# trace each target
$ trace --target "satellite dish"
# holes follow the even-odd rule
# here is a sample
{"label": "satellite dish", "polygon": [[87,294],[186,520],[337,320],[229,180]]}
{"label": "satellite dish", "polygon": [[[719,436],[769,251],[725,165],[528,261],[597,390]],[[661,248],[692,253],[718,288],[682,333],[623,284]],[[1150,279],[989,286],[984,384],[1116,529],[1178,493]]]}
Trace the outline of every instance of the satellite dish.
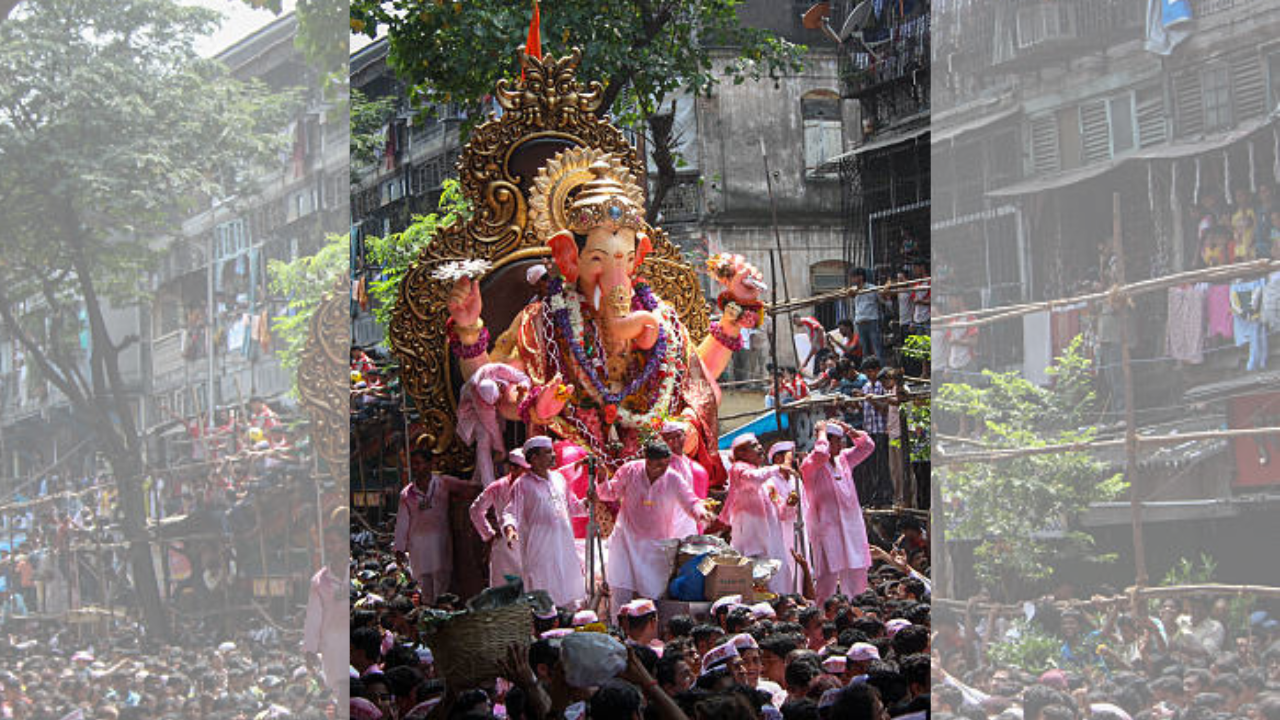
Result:
{"label": "satellite dish", "polygon": [[838,35],[841,41],[847,40],[854,32],[860,30],[867,24],[871,17],[873,6],[872,0],[862,0],[847,17]]}

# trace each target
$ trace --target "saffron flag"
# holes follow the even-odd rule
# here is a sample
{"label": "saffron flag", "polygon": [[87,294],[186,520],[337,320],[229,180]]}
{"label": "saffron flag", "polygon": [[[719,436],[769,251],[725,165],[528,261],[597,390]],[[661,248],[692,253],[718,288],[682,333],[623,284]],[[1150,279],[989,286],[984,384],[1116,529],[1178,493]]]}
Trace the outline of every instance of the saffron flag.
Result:
{"label": "saffron flag", "polygon": [[[525,46],[525,53],[533,57],[541,59],[542,57],[540,37],[540,18],[538,2],[533,0],[533,12]],[[521,73],[522,81],[524,78],[524,72],[522,67]]]}

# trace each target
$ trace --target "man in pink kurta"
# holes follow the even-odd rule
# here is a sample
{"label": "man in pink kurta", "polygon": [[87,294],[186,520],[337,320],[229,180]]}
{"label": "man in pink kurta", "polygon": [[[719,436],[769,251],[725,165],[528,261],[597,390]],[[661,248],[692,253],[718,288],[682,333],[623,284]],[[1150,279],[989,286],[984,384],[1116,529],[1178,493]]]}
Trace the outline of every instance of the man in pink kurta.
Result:
{"label": "man in pink kurta", "polygon": [[623,464],[611,478],[599,485],[597,491],[600,499],[621,504],[609,545],[607,573],[611,590],[611,615],[617,617],[619,610],[636,596],[655,598],[662,596],[671,570],[660,543],[675,536],[676,515],[685,515],[696,520],[710,520],[709,516],[689,484],[673,470],[671,450],[663,443],[653,442],[645,446],[645,458]]}
{"label": "man in pink kurta", "polygon": [[555,455],[550,437],[535,436],[524,443],[523,452],[531,469],[520,476],[513,485],[511,500],[502,515],[503,531],[510,548],[520,547],[525,591],[546,590],[558,606],[575,609],[586,599],[585,576],[577,555],[570,518],[586,514],[583,502],[571,494],[564,476],[551,469],[555,462]]}
{"label": "man in pink kurta", "polygon": [[[871,561],[863,515],[853,477],[853,469],[871,455],[876,445],[867,433],[833,423],[820,423],[817,428],[817,437],[813,448],[802,464],[801,471],[807,495],[806,520],[813,557],[815,588],[819,598],[827,598],[836,593],[838,583],[842,592],[851,597],[864,591],[867,586],[867,572]],[[847,446],[851,434],[852,446]]]}
{"label": "man in pink kurta", "polygon": [[793,520],[798,497],[780,492],[787,485],[785,476],[795,471],[782,466],[764,465],[764,449],[754,435],[746,434],[734,440],[732,451],[734,461],[730,471],[728,492],[720,519],[731,527],[731,546],[745,556],[781,560],[782,566],[769,583],[769,591],[780,594],[787,592],[793,578],[792,559],[787,549],[786,536],[792,529],[783,524]]}
{"label": "man in pink kurta", "polygon": [[432,603],[438,595],[447,592],[451,578],[451,541],[448,515],[450,495],[466,493],[473,486],[455,477],[437,474],[432,471],[433,457],[430,450],[415,450],[411,458],[413,481],[404,487],[400,494],[394,534],[393,548],[398,562],[404,565],[407,557],[411,577],[419,583],[424,603]]}
{"label": "man in pink kurta", "polygon": [[[685,446],[688,435],[688,425],[682,422],[669,421],[663,425],[661,432],[662,439],[671,450],[671,467],[691,489],[697,498],[706,500],[709,488],[709,475],[706,469],[699,463],[685,454]],[[677,510],[674,514],[671,538],[682,538],[701,532],[703,524],[682,510]]]}
{"label": "man in pink kurta", "polygon": [[511,472],[492,483],[476,497],[469,509],[470,520],[483,541],[490,544],[490,587],[506,584],[505,575],[522,576],[519,549],[502,542],[492,543],[497,534],[488,521],[487,513],[491,507],[499,520],[510,503],[513,485],[518,476],[530,468],[521,449],[510,451],[508,458],[511,464]]}
{"label": "man in pink kurta", "polygon": [[324,530],[325,565],[312,577],[304,623],[303,652],[309,664],[313,664],[315,655],[319,655],[321,672],[326,686],[339,698],[340,704],[345,703],[348,678],[349,612],[348,608],[349,590],[346,567],[349,555],[349,515],[340,509],[332,514]]}

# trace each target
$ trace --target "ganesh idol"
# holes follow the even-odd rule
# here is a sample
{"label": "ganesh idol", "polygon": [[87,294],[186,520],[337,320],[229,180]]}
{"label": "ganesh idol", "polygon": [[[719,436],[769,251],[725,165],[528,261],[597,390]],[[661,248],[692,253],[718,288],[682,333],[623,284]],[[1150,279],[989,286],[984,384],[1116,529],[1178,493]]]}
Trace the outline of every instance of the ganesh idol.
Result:
{"label": "ganesh idol", "polygon": [[530,434],[550,434],[600,458],[609,471],[640,455],[644,442],[656,437],[665,421],[685,420],[697,431],[688,433],[686,452],[715,468],[716,412],[720,394],[716,380],[742,345],[741,330],[760,325],[763,283],[759,271],[737,256],[716,259],[712,273],[725,289],[720,295],[721,318],[706,338],[696,345],[674,308],[654,293],[639,271],[656,233],[644,220],[643,193],[635,177],[615,155],[584,147],[561,151],[537,172],[528,207],[538,238],[551,252],[555,271],[544,296],[524,307],[489,351],[489,333],[481,321],[482,299],[478,281],[464,277],[456,280],[447,299],[449,344],[468,383],[496,377],[508,380],[491,390],[492,412],[507,419],[526,423]]}

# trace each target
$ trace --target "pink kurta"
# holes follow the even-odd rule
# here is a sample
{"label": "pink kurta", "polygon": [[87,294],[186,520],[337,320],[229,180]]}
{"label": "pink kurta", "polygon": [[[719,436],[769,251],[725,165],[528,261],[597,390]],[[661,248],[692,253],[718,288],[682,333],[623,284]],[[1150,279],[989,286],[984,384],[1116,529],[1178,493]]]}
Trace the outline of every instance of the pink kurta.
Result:
{"label": "pink kurta", "polygon": [[570,517],[583,515],[587,512],[581,500],[569,494],[565,477],[552,469],[545,479],[528,470],[515,481],[510,502],[502,514],[502,527],[514,527],[518,533],[525,590],[546,590],[557,605],[569,606],[586,597],[585,576],[576,552]]}
{"label": "pink kurta", "polygon": [[800,467],[807,494],[806,523],[813,555],[813,569],[816,577],[848,570],[868,568],[871,564],[865,525],[853,476],[853,468],[868,458],[875,449],[874,441],[867,435],[858,436],[853,446],[840,452],[833,465],[831,461],[829,441],[822,435]]}
{"label": "pink kurta", "polygon": [[[735,462],[730,469],[728,494],[720,518],[732,527],[732,546],[745,556],[781,560],[782,566],[769,585],[771,592],[783,592],[790,583],[792,572],[792,560],[787,550],[786,535],[792,529],[784,526],[784,519],[792,517],[793,509],[786,506],[786,480],[777,466],[756,467],[744,462]],[[770,487],[778,492],[770,494]]]}
{"label": "pink kurta", "polygon": [[304,625],[303,652],[317,652],[321,658],[322,673],[326,686],[336,694],[340,694],[340,690],[348,681],[349,614],[348,609],[349,592],[345,579],[335,576],[326,565],[312,577]]}
{"label": "pink kurta", "polygon": [[[488,521],[487,515],[488,509],[493,508],[496,518],[501,518],[511,500],[513,480],[509,474],[497,480],[480,493],[470,506],[469,513],[470,519],[477,532],[486,543],[490,542],[497,534]],[[503,538],[490,544],[490,586],[498,586],[506,583],[504,575],[521,576],[520,552],[518,548],[510,548]]]}
{"label": "pink kurta", "polygon": [[[701,465],[687,456],[673,454],[671,462],[671,469],[679,475],[684,483],[691,488],[694,495],[700,499],[706,499],[708,490],[708,475]],[[679,510],[674,513],[673,522],[672,537],[683,538],[700,532],[699,523],[689,514]]]}
{"label": "pink kurta", "polygon": [[451,540],[448,521],[449,493],[448,483],[460,481],[433,473],[426,492],[419,491],[414,483],[407,484],[401,492],[395,527],[394,551],[408,553],[412,575],[415,579],[425,575],[437,573],[449,567],[451,556]]}
{"label": "pink kurta", "polygon": [[692,518],[699,501],[692,489],[676,471],[674,464],[652,484],[646,475],[646,460],[635,460],[622,465],[611,478],[598,487],[598,494],[602,500],[620,503],[619,513],[609,543],[607,575],[611,587],[633,590],[643,597],[654,599],[661,597],[670,576],[670,566],[659,542],[676,536],[676,515]]}

